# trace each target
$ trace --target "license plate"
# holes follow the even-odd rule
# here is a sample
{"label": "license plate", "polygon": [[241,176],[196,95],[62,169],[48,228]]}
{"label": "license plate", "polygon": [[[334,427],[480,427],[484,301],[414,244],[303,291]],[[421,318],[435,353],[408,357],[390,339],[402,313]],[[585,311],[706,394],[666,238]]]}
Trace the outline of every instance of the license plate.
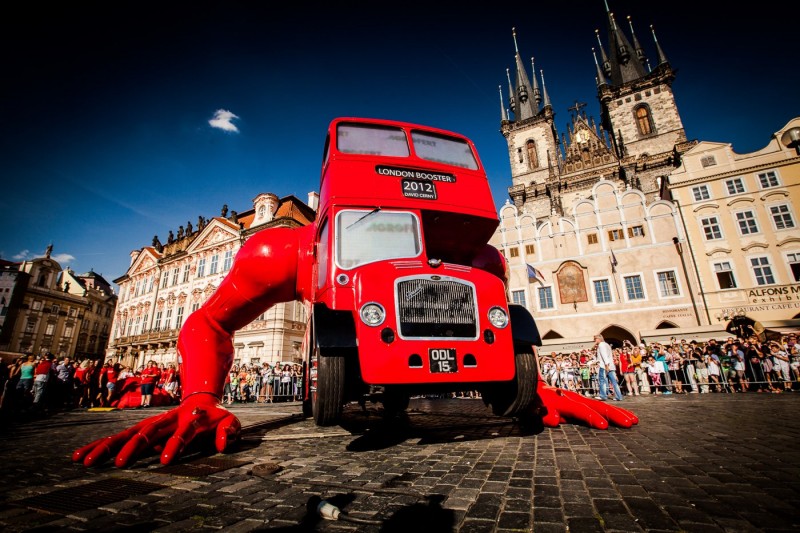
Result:
{"label": "license plate", "polygon": [[437,200],[437,195],[436,188],[434,183],[430,181],[425,181],[409,179],[403,179],[401,182],[402,192],[405,197],[419,199],[426,199]]}
{"label": "license plate", "polygon": [[429,351],[429,360],[430,368],[432,373],[453,373],[458,371],[455,349],[437,349],[431,348]]}

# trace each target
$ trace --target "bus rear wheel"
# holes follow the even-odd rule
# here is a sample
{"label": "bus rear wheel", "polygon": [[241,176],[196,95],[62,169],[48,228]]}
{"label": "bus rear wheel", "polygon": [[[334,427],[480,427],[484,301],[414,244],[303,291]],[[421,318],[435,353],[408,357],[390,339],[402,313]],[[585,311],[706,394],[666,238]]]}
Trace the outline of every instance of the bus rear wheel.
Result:
{"label": "bus rear wheel", "polygon": [[345,357],[337,354],[321,356],[318,347],[313,355],[316,363],[316,387],[310,390],[311,408],[316,425],[321,426],[329,426],[336,425],[340,422],[343,409],[345,384]]}

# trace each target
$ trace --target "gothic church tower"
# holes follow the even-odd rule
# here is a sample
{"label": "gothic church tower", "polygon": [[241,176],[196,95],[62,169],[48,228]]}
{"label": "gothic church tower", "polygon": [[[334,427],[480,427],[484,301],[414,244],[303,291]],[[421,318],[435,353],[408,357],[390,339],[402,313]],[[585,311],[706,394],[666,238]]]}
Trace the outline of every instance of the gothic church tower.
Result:
{"label": "gothic church tower", "polygon": [[652,68],[636,36],[629,17],[630,40],[618,26],[615,17],[606,4],[608,27],[608,45],[603,46],[598,29],[597,36],[600,59],[595,52],[596,81],[601,113],[599,124],[582,110],[587,104],[577,102],[570,109],[570,121],[560,139],[554,121],[555,116],[542,77],[540,91],[535,70],[529,79],[518,48],[514,31],[515,59],[515,77],[507,71],[509,108],[506,112],[501,89],[501,131],[508,143],[512,177],[509,195],[515,205],[539,219],[552,215],[567,216],[576,202],[589,196],[594,185],[602,179],[617,183],[623,189],[631,188],[641,190],[650,201],[667,195],[665,178],[678,162],[679,156],[694,144],[688,143],[671,88],[675,75],[653,32],[657,65]]}

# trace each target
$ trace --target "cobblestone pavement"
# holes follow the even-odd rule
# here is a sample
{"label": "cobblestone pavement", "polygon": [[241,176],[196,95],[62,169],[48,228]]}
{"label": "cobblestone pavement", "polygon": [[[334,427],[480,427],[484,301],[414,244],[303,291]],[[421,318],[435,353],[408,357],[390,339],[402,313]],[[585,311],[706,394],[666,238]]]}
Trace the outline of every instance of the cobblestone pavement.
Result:
{"label": "cobblestone pavement", "polygon": [[[497,532],[516,531],[559,532],[702,531],[800,531],[800,393],[786,394],[723,394],[628,398],[621,404],[640,416],[640,424],[630,429],[595,430],[575,424],[538,432],[523,431],[514,421],[493,417],[480,400],[412,400],[406,420],[382,421],[379,405],[348,406],[342,426],[320,428],[300,416],[300,404],[231,407],[245,426],[242,441],[231,454],[197,453],[170,467],[162,467],[152,456],[124,470],[109,465],[88,469],[70,462],[71,451],[91,440],[117,432],[159,409],[94,412],[73,410],[22,422],[5,423],[0,438],[0,528],[5,531],[250,531]],[[342,510],[339,521],[323,520],[315,511],[321,498]]]}

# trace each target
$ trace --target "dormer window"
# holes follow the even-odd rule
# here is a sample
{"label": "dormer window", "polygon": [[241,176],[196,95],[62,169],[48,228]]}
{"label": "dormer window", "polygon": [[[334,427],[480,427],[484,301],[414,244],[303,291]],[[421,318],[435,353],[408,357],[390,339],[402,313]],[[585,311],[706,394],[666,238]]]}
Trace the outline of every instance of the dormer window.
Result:
{"label": "dormer window", "polygon": [[266,207],[265,205],[261,205],[258,209],[258,218],[261,219],[265,218],[266,212]]}

